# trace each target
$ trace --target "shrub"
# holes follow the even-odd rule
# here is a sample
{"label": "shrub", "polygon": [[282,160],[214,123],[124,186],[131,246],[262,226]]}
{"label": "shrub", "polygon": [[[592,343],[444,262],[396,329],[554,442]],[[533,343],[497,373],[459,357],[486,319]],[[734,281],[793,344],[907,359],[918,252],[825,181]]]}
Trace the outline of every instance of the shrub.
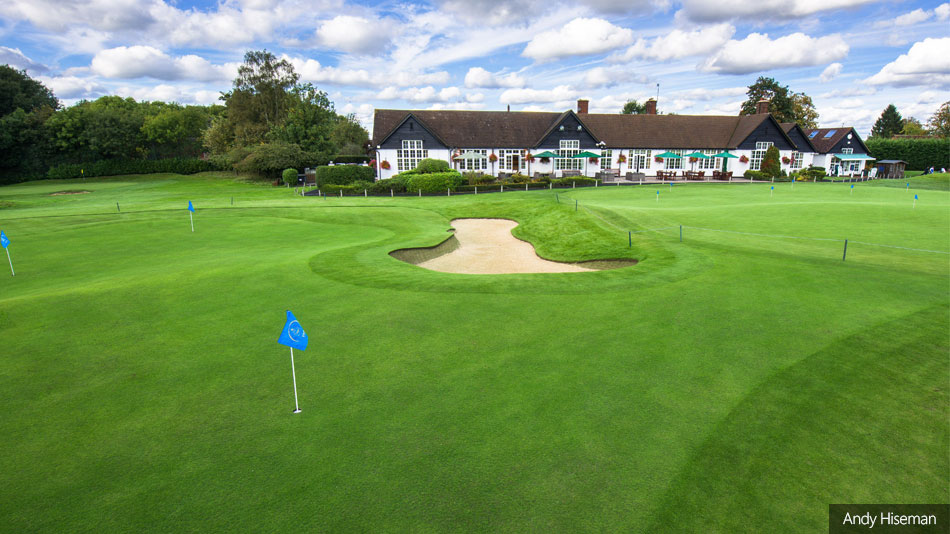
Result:
{"label": "shrub", "polygon": [[353,165],[335,165],[333,166],[321,166],[316,168],[315,173],[317,185],[322,187],[324,185],[347,185],[359,181],[373,181],[375,172],[372,167]]}
{"label": "shrub", "polygon": [[753,180],[766,180],[771,178],[764,173],[765,172],[752,170],[748,170],[744,172],[743,176],[748,179]]}
{"label": "shrub", "polygon": [[285,184],[292,185],[296,185],[298,182],[298,174],[296,169],[290,168],[286,168],[282,173],[282,179]]}
{"label": "shrub", "polygon": [[304,151],[297,144],[275,142],[258,145],[252,148],[250,154],[234,165],[234,169],[239,172],[270,178],[280,177],[283,170],[287,168],[301,168],[315,166],[320,158],[316,155]]}
{"label": "shrub", "polygon": [[767,178],[772,178],[780,176],[781,171],[780,154],[778,148],[773,145],[767,149],[761,164],[761,171]]}
{"label": "shrub", "polygon": [[164,173],[191,174],[210,171],[225,170],[227,166],[211,160],[203,160],[195,158],[172,158],[157,160],[102,160],[77,164],[63,164],[52,167],[46,172],[46,177],[50,179],[65,179],[87,177],[139,174]]}
{"label": "shrub", "polygon": [[508,180],[513,183],[517,183],[521,184],[526,183],[531,181],[531,177],[518,173],[516,173],[509,176]]}
{"label": "shrub", "polygon": [[390,192],[390,188],[395,193],[406,193],[406,183],[407,177],[402,175],[397,175],[391,178],[377,181],[371,184],[368,189],[371,192],[379,194],[385,194]]}
{"label": "shrub", "polygon": [[826,176],[826,172],[824,167],[810,166],[808,168],[800,171],[800,176],[807,180],[818,181]]}
{"label": "shrub", "polygon": [[419,174],[425,174],[442,173],[452,171],[452,170],[447,161],[437,159],[428,158],[420,161],[420,162],[414,170]]}
{"label": "shrub", "polygon": [[463,184],[463,180],[460,173],[456,171],[449,172],[425,174],[414,174],[408,175],[406,182],[406,189],[410,192],[415,192],[421,190],[425,193],[434,193],[446,191],[448,189],[454,189]]}
{"label": "shrub", "polygon": [[343,185],[329,184],[327,185],[321,185],[319,189],[321,192],[327,195],[339,195],[340,191],[342,191],[344,196],[350,196],[358,194],[362,196],[364,188],[353,184]]}

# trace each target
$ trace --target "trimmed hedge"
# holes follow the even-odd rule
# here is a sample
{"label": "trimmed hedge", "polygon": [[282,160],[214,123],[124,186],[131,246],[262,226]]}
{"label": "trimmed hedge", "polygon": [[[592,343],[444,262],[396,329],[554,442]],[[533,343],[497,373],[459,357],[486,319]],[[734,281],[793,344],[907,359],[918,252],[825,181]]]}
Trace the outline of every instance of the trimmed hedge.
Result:
{"label": "trimmed hedge", "polygon": [[393,193],[406,193],[406,177],[401,175],[396,175],[391,178],[380,180],[370,184],[369,188],[370,192],[380,194],[389,193],[391,189]]}
{"label": "trimmed hedge", "polygon": [[86,177],[160,173],[193,174],[200,172],[230,170],[227,166],[213,161],[193,158],[173,158],[157,160],[103,160],[78,164],[64,164],[51,167],[45,175],[50,179],[68,179]]}
{"label": "trimmed hedge", "polygon": [[465,182],[460,173],[456,171],[426,174],[410,174],[406,179],[406,190],[409,192],[417,192],[420,190],[424,193],[432,193],[443,192],[449,189],[454,190]]}
{"label": "trimmed hedge", "polygon": [[555,187],[564,186],[571,187],[575,184],[579,186],[593,186],[601,181],[597,179],[580,176],[575,177],[568,177],[551,180]]}
{"label": "trimmed hedge", "polygon": [[362,155],[336,155],[329,158],[334,164],[359,164],[368,163],[372,159],[368,156]]}
{"label": "trimmed hedge", "polygon": [[416,168],[414,169],[414,173],[421,174],[430,174],[451,172],[452,170],[448,162],[439,159],[427,158],[420,161]]}
{"label": "trimmed hedge", "polygon": [[907,162],[907,169],[924,170],[933,167],[937,169],[947,167],[950,156],[950,139],[944,138],[909,139],[894,139],[872,138],[865,141],[871,156],[878,160],[902,160]]}
{"label": "trimmed hedge", "polygon": [[321,188],[325,185],[347,185],[359,181],[373,181],[375,173],[373,167],[354,165],[335,165],[333,166],[321,166],[316,168],[315,173],[317,183]]}

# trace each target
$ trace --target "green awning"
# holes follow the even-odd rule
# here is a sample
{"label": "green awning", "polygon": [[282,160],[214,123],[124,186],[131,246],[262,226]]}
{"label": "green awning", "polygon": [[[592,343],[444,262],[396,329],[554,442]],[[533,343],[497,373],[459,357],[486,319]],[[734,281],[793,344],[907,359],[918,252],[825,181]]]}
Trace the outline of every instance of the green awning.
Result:
{"label": "green awning", "polygon": [[453,159],[460,160],[480,160],[487,159],[487,156],[478,152],[467,151],[457,156]]}
{"label": "green awning", "polygon": [[864,154],[832,154],[833,157],[843,161],[864,160],[872,160],[877,159]]}
{"label": "green awning", "polygon": [[710,157],[717,158],[737,158],[738,156],[733,155],[727,152],[724,152],[716,154]]}
{"label": "green awning", "polygon": [[545,151],[538,154],[533,154],[533,157],[538,158],[555,158],[559,157],[559,155],[551,152],[549,151]]}
{"label": "green awning", "polygon": [[599,154],[597,154],[587,151],[583,151],[571,157],[576,158],[599,158],[603,157]]}
{"label": "green awning", "polygon": [[671,152],[663,152],[665,153],[658,154],[654,157],[667,158],[672,158],[677,159],[682,158],[682,156],[675,154]]}
{"label": "green awning", "polygon": [[695,153],[688,154],[682,157],[698,158],[701,159],[708,159],[711,157],[699,152],[693,152]]}

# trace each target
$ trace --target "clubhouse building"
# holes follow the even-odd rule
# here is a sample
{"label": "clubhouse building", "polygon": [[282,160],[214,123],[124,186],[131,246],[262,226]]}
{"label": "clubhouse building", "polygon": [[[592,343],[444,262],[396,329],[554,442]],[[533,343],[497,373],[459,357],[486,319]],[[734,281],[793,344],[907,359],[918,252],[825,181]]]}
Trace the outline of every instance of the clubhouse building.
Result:
{"label": "clubhouse building", "polygon": [[[825,167],[830,175],[860,174],[869,159],[867,147],[852,127],[804,129],[794,123],[780,123],[768,113],[768,100],[759,101],[757,114],[742,116],[682,115],[657,115],[655,100],[649,99],[645,114],[588,114],[588,100],[578,100],[576,112],[537,112],[376,109],[374,116],[375,163],[378,179],[384,179],[413,168],[424,158],[443,159],[462,172],[473,171],[496,175],[500,173],[552,174],[558,177],[574,174],[631,179],[638,176],[684,176],[686,171],[701,172],[708,178],[715,172],[731,172],[739,177],[747,170],[759,170],[767,148],[778,147],[783,170],[790,172],[813,165]],[[573,157],[585,151],[598,157]]]}

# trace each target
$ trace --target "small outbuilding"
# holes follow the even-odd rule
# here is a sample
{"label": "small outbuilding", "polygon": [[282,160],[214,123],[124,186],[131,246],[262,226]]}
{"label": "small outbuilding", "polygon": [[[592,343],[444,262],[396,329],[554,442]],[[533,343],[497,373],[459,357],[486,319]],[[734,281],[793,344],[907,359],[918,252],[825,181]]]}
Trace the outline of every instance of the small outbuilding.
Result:
{"label": "small outbuilding", "polygon": [[900,179],[904,177],[906,162],[901,160],[879,160],[875,166],[878,170],[876,178],[895,178]]}

